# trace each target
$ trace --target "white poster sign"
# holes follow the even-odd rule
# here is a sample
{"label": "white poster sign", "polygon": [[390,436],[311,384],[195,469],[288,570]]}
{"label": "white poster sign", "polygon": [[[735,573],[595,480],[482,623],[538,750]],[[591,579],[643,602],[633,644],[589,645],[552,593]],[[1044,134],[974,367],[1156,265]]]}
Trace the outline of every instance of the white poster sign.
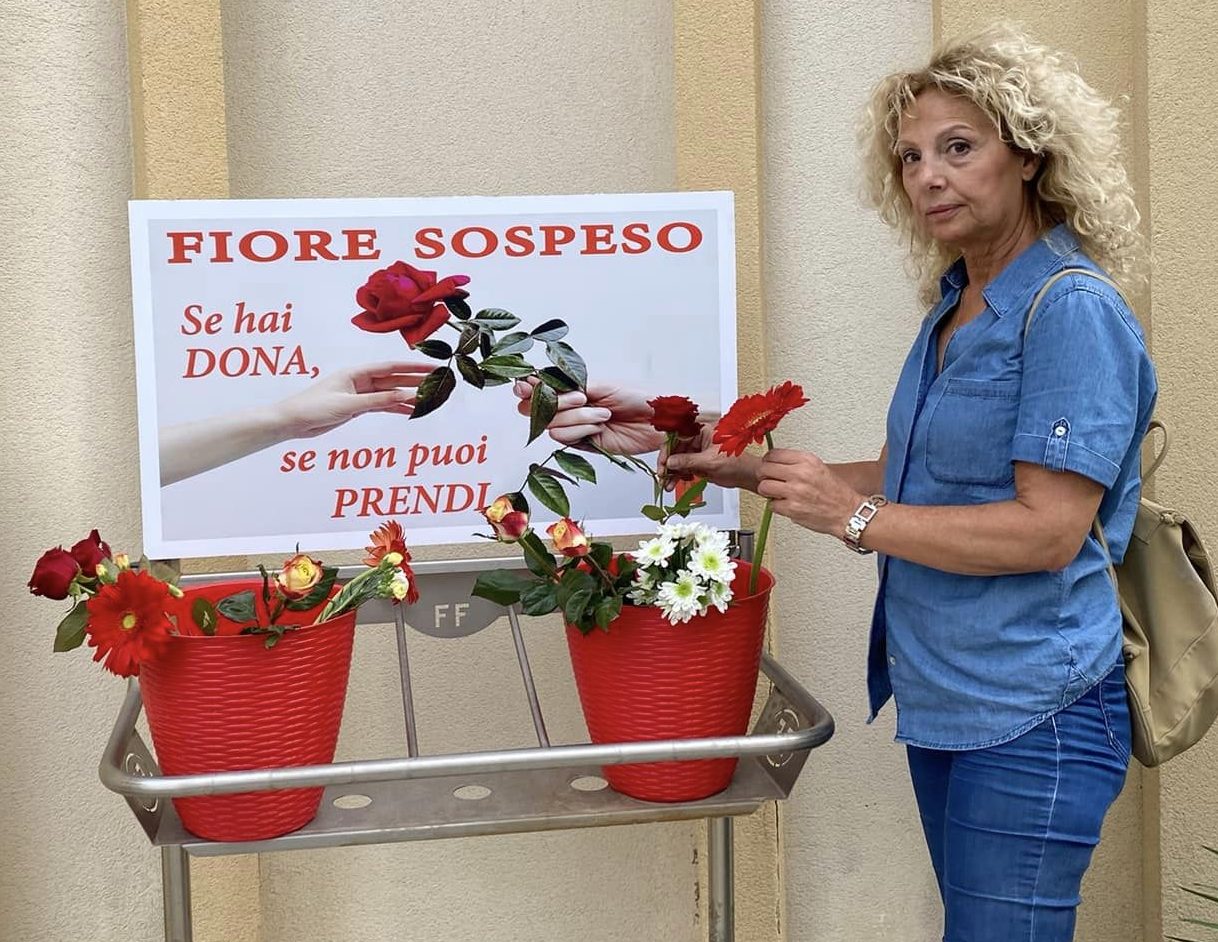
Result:
{"label": "white poster sign", "polygon": [[[558,375],[568,348],[584,360],[590,395],[611,385],[635,395],[684,395],[717,414],[736,398],[733,209],[730,192],[504,198],[133,201],[130,207],[144,549],[152,558],[164,558],[363,547],[370,529],[389,517],[402,523],[412,544],[467,542],[488,530],[480,512],[499,494],[520,489],[532,463],[544,461],[557,447],[547,434],[528,444],[530,422],[505,376],[520,359]],[[651,479],[583,451],[596,468],[598,484],[566,485],[572,515],[597,537],[648,531],[638,508],[652,500]],[[469,350],[470,324],[507,316],[520,322],[496,331],[495,342],[561,320],[565,325],[499,352],[485,371],[468,369],[488,360],[484,344]],[[709,487],[697,518],[724,528],[738,525],[736,494]],[[450,368],[451,393],[434,376],[429,389],[445,401],[432,412],[411,417],[402,405],[427,373]],[[535,526],[557,516],[531,499]]]}

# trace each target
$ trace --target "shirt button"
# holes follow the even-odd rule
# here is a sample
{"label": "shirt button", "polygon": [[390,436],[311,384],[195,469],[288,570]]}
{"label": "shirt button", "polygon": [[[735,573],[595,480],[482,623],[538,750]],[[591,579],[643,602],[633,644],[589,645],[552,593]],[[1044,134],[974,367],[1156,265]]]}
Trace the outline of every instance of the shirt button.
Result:
{"label": "shirt button", "polygon": [[1066,431],[1065,426],[1058,426],[1054,428],[1054,433],[1057,437],[1061,437],[1065,435]]}
{"label": "shirt button", "polygon": [[896,656],[889,656],[888,660],[890,665],[895,666],[897,662]]}

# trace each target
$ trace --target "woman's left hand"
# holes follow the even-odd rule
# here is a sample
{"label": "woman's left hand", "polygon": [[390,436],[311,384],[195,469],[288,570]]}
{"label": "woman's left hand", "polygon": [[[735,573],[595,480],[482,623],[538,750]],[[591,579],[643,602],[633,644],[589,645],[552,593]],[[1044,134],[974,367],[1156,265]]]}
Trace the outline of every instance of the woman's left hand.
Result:
{"label": "woman's left hand", "polygon": [[864,498],[831,471],[825,463],[814,454],[790,449],[773,449],[765,455],[760,468],[758,494],[771,500],[774,511],[815,532],[841,537],[849,519]]}

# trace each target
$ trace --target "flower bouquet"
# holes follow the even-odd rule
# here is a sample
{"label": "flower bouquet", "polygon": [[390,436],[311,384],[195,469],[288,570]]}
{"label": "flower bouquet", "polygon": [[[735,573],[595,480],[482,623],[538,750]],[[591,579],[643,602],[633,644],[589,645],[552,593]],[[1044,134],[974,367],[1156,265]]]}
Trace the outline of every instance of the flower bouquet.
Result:
{"label": "flower bouquet", "polygon": [[[641,508],[644,516],[656,522],[656,533],[631,553],[615,553],[611,544],[593,541],[576,522],[565,516],[546,528],[558,560],[530,527],[528,501],[520,490],[500,497],[485,512],[497,541],[520,544],[531,575],[502,571],[481,574],[473,593],[505,605],[518,604],[527,615],[562,612],[577,686],[592,742],[601,743],[743,735],[751,712],[773,578],[761,565],[772,511],[767,503],[752,563],[731,559],[728,533],[685,519],[700,503],[706,481],[694,482],[666,506],[664,480],[647,469],[654,477],[654,502]],[[616,765],[603,769],[607,781],[621,793],[652,801],[691,801],[720,791],[730,783],[737,759]],[[799,388],[786,383],[763,395],[743,397],[717,423],[712,440],[725,452],[739,454],[752,440],[767,438],[782,416],[805,402]],[[654,428],[664,434],[670,451],[685,439],[698,437],[697,406],[679,396],[651,400]],[[596,480],[586,468],[580,478]]]}
{"label": "flower bouquet", "polygon": [[[273,576],[260,566],[262,579],[221,582],[181,588],[176,570],[142,558],[135,566],[125,554],[113,554],[96,529],[69,550],[57,547],[42,554],[28,583],[32,594],[74,603],[57,630],[54,650],[68,651],[87,642],[106,669],[121,676],[138,677],[161,772],[176,775],[331,763],[345,701],[357,609],[375,597],[410,603],[418,597],[401,528],[392,520],[373,533],[364,570],[341,586],[336,581],[337,571],[298,551]],[[300,828],[316,815],[323,789],[312,788],[173,799],[184,827],[203,838],[225,841],[266,839]]]}
{"label": "flower bouquet", "polygon": [[[526,615],[562,614],[577,684],[591,739],[596,743],[740,735],[748,730],[773,578],[761,565],[772,514],[767,501],[752,563],[731,559],[728,533],[686,519],[701,503],[706,481],[678,481],[670,503],[665,479],[637,456],[610,453],[587,439],[577,448],[563,446],[529,467],[519,488],[498,497],[483,511],[494,540],[519,546],[529,571],[492,571],[479,575],[473,593],[501,605],[519,605]],[[529,443],[540,437],[558,412],[561,394],[588,388],[586,362],[566,340],[568,325],[555,318],[524,332],[516,315],[496,307],[473,312],[466,275],[439,276],[399,261],[373,274],[355,296],[362,310],[352,320],[361,329],[383,333],[398,332],[411,348],[443,362],[420,385],[412,420],[439,409],[455,389],[458,376],[477,389],[521,380],[531,382]],[[657,529],[631,553],[617,553],[608,542],[596,542],[571,516],[566,486],[596,485],[597,471],[584,454],[590,451],[617,466],[651,476],[653,497],[640,511]],[[648,800],[683,801],[712,795],[730,783],[736,759],[612,766],[603,772],[618,791]],[[785,415],[806,402],[800,387],[787,382],[763,394],[742,397],[715,425],[712,440],[726,454],[740,455],[750,443],[772,443],[771,434]],[[682,396],[660,396],[648,402],[654,435],[670,452],[702,438],[704,427],[697,404]],[[549,546],[532,527],[530,497],[559,517],[545,529]],[[536,367],[525,357],[536,347],[543,347],[549,364]],[[433,336],[446,327],[457,333],[454,344]]]}

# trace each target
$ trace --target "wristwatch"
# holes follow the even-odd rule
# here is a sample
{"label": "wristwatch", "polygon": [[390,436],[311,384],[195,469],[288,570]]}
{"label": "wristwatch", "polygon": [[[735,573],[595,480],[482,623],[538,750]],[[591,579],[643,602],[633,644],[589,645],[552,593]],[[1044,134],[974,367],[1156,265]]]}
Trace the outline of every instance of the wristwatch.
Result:
{"label": "wristwatch", "polygon": [[887,499],[882,495],[877,494],[865,499],[854,512],[846,524],[843,540],[846,546],[860,554],[867,554],[873,551],[860,545],[860,541],[867,526],[881,507],[888,503]]}

